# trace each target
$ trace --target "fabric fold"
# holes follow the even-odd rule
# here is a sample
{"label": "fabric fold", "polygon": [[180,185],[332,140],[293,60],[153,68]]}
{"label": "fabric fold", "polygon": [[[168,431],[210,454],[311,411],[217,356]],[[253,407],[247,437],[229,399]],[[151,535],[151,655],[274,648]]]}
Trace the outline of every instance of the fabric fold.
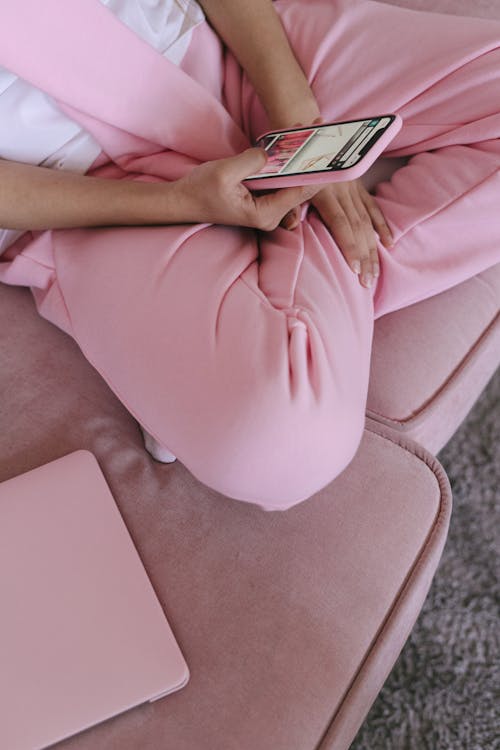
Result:
{"label": "fabric fold", "polygon": [[[152,48],[121,22],[98,0],[45,0],[42,13],[38,0],[26,0],[21,3],[11,0],[2,4],[2,23],[0,27],[0,64],[30,82],[64,105],[71,107],[76,120],[79,112],[154,144],[180,152],[202,161],[234,155],[249,146],[248,139],[223,106],[213,95],[177,66]],[[204,138],[198,136],[202,127]]]}

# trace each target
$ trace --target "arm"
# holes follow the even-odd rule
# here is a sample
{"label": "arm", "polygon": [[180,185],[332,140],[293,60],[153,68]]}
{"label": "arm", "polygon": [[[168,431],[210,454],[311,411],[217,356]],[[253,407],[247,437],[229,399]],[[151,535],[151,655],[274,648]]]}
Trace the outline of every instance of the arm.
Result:
{"label": "arm", "polygon": [[292,50],[278,14],[269,0],[199,0],[208,20],[228,47],[233,53],[251,81],[271,121],[271,128],[289,127],[299,121],[310,123],[321,114],[313,93],[302,69]]}
{"label": "arm", "polygon": [[[150,183],[127,180],[102,179],[13,162],[0,160],[0,227],[24,230],[97,226],[189,223],[198,222],[225,223],[267,229],[277,225],[276,216],[282,211],[280,219],[288,212],[285,208],[299,205],[306,199],[306,192],[297,189],[279,190],[275,195],[253,196],[242,186],[237,189],[232,183],[232,175],[238,172],[238,162],[232,167],[229,160],[221,160],[218,168],[215,161],[205,170],[193,169],[193,187],[200,191],[193,194],[185,190],[186,179],[171,183]],[[288,126],[292,117],[308,119],[319,112],[306,79],[294,56],[271,0],[254,0],[250,2],[221,1],[201,2],[207,15],[225,37],[233,40],[235,49],[241,50],[240,58],[250,73],[273,119],[273,126]],[[250,171],[239,168],[240,180],[260,168],[263,156],[255,149],[253,157],[237,156]],[[296,106],[293,115],[290,111],[289,90],[299,91],[306,105]],[[255,45],[247,42],[246,24],[256,31],[261,54],[255,55]],[[228,177],[217,191],[209,182],[211,177],[218,179],[227,173]],[[216,200],[233,200],[232,205],[216,204]],[[298,102],[296,94],[291,100]]]}
{"label": "arm", "polygon": [[251,148],[236,156],[207,162],[192,169],[184,178],[171,182],[146,182],[106,179],[53,170],[0,159],[0,227],[21,230],[40,230],[75,227],[179,224],[184,223],[209,223],[245,226],[266,230],[275,228],[287,212],[313,195],[317,189],[309,187],[289,188],[257,197],[251,194],[241,183],[244,178],[260,170],[268,159],[264,149]]}
{"label": "arm", "polygon": [[84,227],[104,225],[123,225],[169,223],[177,221],[177,205],[172,201],[168,186],[127,180],[111,180],[58,171],[22,163],[0,160],[0,227],[21,230],[41,230],[55,228]]}
{"label": "arm", "polygon": [[[198,0],[212,25],[246,71],[269,117],[271,128],[287,128],[299,124],[308,125],[318,121],[321,113],[309,84],[290,46],[279,16],[271,0]],[[392,236],[378,205],[359,180],[332,184],[319,190],[312,200],[313,205],[330,231],[351,269],[360,276],[361,283],[368,286],[379,273],[378,252],[374,230],[378,231],[382,242],[388,245],[392,244]],[[295,208],[282,222],[287,229],[293,229],[299,224],[299,212]]]}

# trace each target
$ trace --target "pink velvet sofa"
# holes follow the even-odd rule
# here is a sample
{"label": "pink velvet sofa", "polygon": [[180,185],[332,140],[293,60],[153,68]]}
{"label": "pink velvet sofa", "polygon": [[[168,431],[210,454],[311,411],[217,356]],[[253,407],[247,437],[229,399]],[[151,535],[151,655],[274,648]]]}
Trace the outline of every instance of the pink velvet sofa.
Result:
{"label": "pink velvet sofa", "polygon": [[[283,513],[272,513],[226,498],[200,484],[179,461],[160,465],[145,451],[139,426],[87,361],[71,338],[38,316],[29,289],[6,286],[0,287],[0,481],[81,448],[87,448],[97,457],[191,670],[188,686],[161,701],[140,707],[65,741],[61,746],[80,750],[234,750],[347,750],[410,634],[424,601],[445,544],[451,511],[451,494],[448,479],[434,454],[448,441],[500,363],[500,264],[442,294],[376,321],[365,434],[355,459],[335,481],[307,501]],[[376,167],[387,172],[396,167],[381,162]]]}
{"label": "pink velvet sofa", "polygon": [[[38,316],[29,289],[0,286],[0,482],[81,447],[95,453],[189,666],[192,677],[186,687],[163,700],[141,706],[60,743],[61,750],[325,750],[347,750],[403,648],[425,600],[445,543],[452,509],[449,480],[435,456],[457,428],[500,363],[500,264],[440,295],[377,320],[375,327],[371,376],[364,437],[354,460],[336,480],[305,502],[283,513],[270,513],[224,497],[200,484],[179,461],[160,465],[145,451],[139,426],[80,352],[73,339]],[[400,164],[381,159],[366,177],[367,185],[388,175]]]}

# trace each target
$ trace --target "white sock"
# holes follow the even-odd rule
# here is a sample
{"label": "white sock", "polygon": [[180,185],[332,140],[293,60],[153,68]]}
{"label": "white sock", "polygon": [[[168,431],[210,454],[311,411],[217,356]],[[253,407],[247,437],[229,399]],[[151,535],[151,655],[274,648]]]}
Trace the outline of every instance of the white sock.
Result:
{"label": "white sock", "polygon": [[171,463],[175,461],[177,457],[165,448],[140,425],[144,440],[146,450],[158,461],[164,463]]}

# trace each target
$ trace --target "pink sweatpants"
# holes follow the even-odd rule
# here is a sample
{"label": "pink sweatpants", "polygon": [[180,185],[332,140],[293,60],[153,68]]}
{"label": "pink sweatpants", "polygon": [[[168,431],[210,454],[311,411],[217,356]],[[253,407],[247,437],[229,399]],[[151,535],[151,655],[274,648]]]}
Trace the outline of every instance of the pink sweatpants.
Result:
{"label": "pink sweatpants", "polygon": [[[367,0],[278,0],[275,5],[327,121],[398,112],[404,126],[383,156],[413,156],[389,181],[378,185],[375,194],[396,240],[390,250],[378,243],[381,273],[372,289],[362,288],[315,209],[304,206],[302,223],[293,233],[280,228],[268,233],[242,228],[203,225],[54,232],[55,283],[66,308],[44,307],[42,292],[32,289],[40,313],[72,335],[90,361],[137,420],[203,483],[229,497],[273,510],[290,508],[330,483],[352,461],[363,432],[374,319],[445,290],[500,261],[500,22],[412,11]],[[247,78],[230,52],[222,56],[223,45],[207,24],[197,28],[182,67],[219,100],[250,139],[269,127],[266,116]]]}

